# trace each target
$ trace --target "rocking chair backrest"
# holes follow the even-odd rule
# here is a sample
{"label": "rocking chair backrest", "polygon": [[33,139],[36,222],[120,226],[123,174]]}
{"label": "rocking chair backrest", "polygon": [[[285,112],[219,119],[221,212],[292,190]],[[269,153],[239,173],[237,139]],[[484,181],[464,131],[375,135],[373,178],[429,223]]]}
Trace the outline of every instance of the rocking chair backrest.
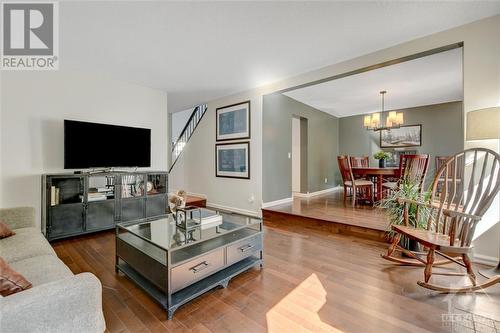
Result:
{"label": "rocking chair backrest", "polygon": [[427,172],[428,166],[429,156],[426,154],[414,154],[410,155],[404,154],[400,156],[399,170],[400,180],[408,180],[412,182],[418,183],[421,190],[423,187],[423,183]]}
{"label": "rocking chair backrest", "polygon": [[367,156],[358,157],[354,156],[351,156],[350,159],[351,167],[369,167],[369,157]]}
{"label": "rocking chair backrest", "polygon": [[[477,223],[492,203],[500,188],[500,156],[492,150],[480,148],[466,150],[450,157],[447,161],[443,163],[437,172],[432,185],[431,198],[432,209],[428,221],[428,228],[450,236],[450,246],[457,246],[457,240],[461,247],[470,247]],[[460,215],[454,215],[449,211],[464,213]]]}
{"label": "rocking chair backrest", "polygon": [[340,155],[339,157],[338,155],[338,164],[344,185],[346,181],[353,181],[354,179],[350,162],[349,156],[344,155]]}

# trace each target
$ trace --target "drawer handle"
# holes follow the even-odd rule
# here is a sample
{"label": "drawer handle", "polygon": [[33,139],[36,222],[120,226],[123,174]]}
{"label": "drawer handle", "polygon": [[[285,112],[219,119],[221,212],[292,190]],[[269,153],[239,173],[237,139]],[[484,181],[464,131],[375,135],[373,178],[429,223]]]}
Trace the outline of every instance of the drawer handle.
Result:
{"label": "drawer handle", "polygon": [[247,245],[239,248],[239,250],[242,252],[246,252],[254,247],[254,245],[253,244],[249,244]]}
{"label": "drawer handle", "polygon": [[190,268],[195,274],[201,271],[209,266],[209,264],[205,261],[197,265]]}

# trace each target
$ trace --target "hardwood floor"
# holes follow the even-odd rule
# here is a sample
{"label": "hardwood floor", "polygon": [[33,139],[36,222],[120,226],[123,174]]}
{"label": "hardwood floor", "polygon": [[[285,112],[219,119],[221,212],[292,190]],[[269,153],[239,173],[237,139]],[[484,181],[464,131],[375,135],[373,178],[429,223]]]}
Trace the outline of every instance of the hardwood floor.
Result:
{"label": "hardwood floor", "polygon": [[[451,332],[451,327],[442,321],[443,314],[467,311],[500,320],[500,286],[495,286],[482,293],[450,296],[436,294],[417,286],[416,281],[423,277],[423,269],[393,266],[379,256],[387,246],[380,242],[331,233],[327,230],[293,224],[289,225],[266,223],[264,242],[265,255],[263,269],[253,269],[233,279],[227,289],[216,289],[182,307],[176,312],[172,321],[167,321],[163,309],[127,278],[114,272],[114,232],[105,232],[53,243],[58,256],[76,273],[89,271],[97,275],[103,285],[103,305],[108,332],[324,332]],[[446,277],[436,277],[443,282]]]}
{"label": "hardwood floor", "polygon": [[342,190],[336,190],[333,192],[316,196],[310,198],[294,197],[293,202],[283,204],[265,208],[262,212],[274,213],[278,213],[331,222],[359,227],[367,229],[383,231],[387,230],[388,220],[383,212],[368,205],[359,205],[352,207],[349,200],[344,206]]}

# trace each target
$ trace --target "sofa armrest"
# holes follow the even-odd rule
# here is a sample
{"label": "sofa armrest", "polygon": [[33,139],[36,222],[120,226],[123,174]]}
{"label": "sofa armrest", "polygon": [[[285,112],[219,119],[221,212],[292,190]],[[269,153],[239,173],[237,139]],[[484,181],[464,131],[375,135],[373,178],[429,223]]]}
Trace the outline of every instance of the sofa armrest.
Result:
{"label": "sofa armrest", "polygon": [[15,229],[27,227],[35,227],[35,209],[31,207],[18,207],[14,208],[0,209],[0,220],[7,224],[11,229]]}
{"label": "sofa armrest", "polygon": [[36,332],[97,332],[102,333],[105,329],[105,323],[102,310],[102,288],[99,280],[92,273],[82,273],[72,277],[37,286],[32,288],[0,299],[0,331],[5,333]]}

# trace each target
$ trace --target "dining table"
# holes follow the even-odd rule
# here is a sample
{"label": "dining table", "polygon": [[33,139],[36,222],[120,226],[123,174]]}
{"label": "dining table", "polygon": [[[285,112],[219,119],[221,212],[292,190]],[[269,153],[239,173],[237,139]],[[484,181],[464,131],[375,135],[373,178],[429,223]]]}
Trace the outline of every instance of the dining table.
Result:
{"label": "dining table", "polygon": [[399,167],[383,167],[385,168],[377,167],[352,167],[352,173],[355,178],[366,177],[372,178],[372,177],[376,179],[376,197],[377,201],[382,200],[382,185],[384,177],[390,177],[399,178]]}

